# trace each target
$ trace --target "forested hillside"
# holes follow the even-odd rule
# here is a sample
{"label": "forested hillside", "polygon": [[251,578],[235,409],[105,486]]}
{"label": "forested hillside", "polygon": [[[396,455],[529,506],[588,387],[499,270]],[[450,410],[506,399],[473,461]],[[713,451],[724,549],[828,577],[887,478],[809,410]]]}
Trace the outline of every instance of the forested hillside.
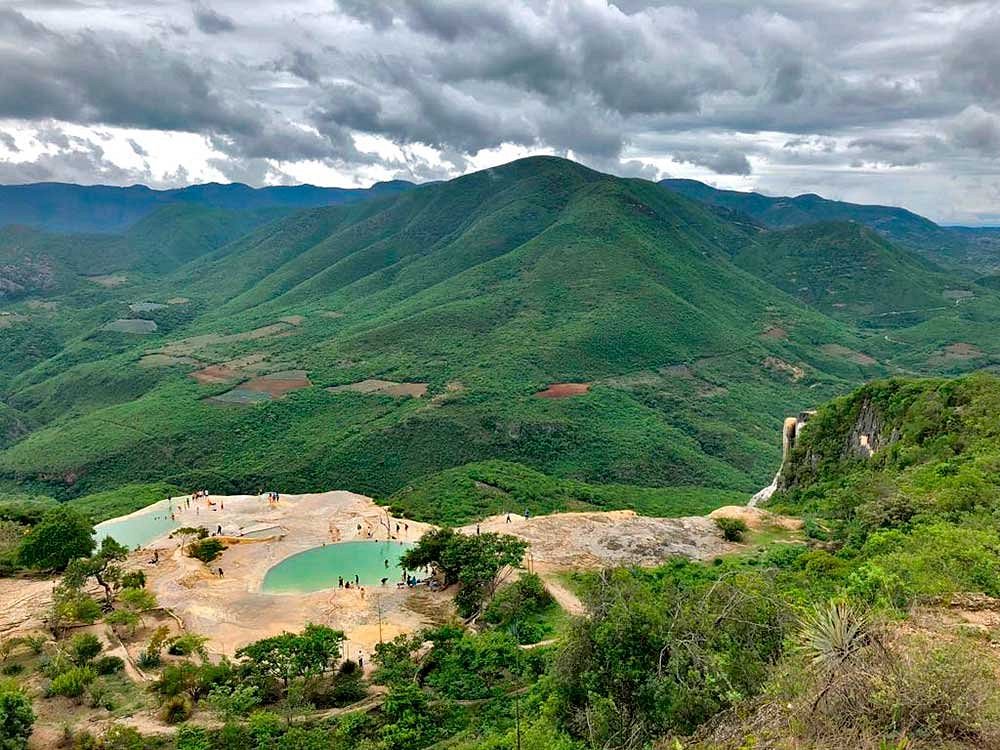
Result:
{"label": "forested hillside", "polygon": [[794,197],[771,197],[759,193],[717,189],[695,180],[667,179],[659,183],[671,190],[708,204],[741,214],[772,228],[784,229],[822,222],[856,222],[871,228],[894,242],[912,249],[934,262],[971,276],[971,272],[990,272],[1000,267],[1000,228],[971,228],[939,226],[930,220],[904,209],[890,206],[856,204],[826,199],[814,194],[807,194]]}
{"label": "forested hillside", "polygon": [[[5,309],[4,401],[29,432],[0,454],[0,470],[8,483],[64,498],[136,483],[210,484],[228,492],[278,484],[289,490],[342,486],[388,499],[428,519],[473,516],[484,507],[520,503],[518,476],[539,472],[553,482],[592,488],[558,493],[565,503],[617,508],[640,502],[649,513],[715,505],[766,484],[778,459],[777,434],[782,418],[874,377],[899,372],[958,372],[991,363],[1000,352],[995,291],[959,282],[913,255],[849,224],[773,233],[642,180],[616,179],[564,160],[542,156],[351,206],[314,209],[276,218],[227,243],[247,214],[214,224],[215,209],[165,208],[94,253],[142,268],[81,281],[60,297],[29,293]],[[510,466],[493,492],[452,469],[498,459]],[[436,509],[424,489],[451,483],[452,510]],[[85,255],[55,243],[48,250],[78,272]]]}

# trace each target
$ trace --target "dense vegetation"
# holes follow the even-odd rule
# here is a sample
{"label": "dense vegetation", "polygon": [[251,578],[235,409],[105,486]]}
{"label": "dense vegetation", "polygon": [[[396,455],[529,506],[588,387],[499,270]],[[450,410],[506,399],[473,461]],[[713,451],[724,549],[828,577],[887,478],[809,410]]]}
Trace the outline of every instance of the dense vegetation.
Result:
{"label": "dense vegetation", "polygon": [[936,263],[948,266],[960,271],[988,271],[999,266],[1000,232],[997,228],[944,227],[904,209],[890,206],[856,204],[826,199],[814,194],[806,194],[794,197],[765,196],[760,193],[720,190],[695,180],[667,179],[659,183],[676,192],[777,229],[783,229],[824,222],[858,222],[884,235],[894,242],[914,249]]}
{"label": "dense vegetation", "polygon": [[[4,306],[0,428],[0,473],[6,492],[66,500],[138,485],[207,486],[219,492],[254,492],[267,485],[294,492],[341,486],[373,495],[424,519],[455,523],[501,510],[632,507],[655,514],[699,512],[732,501],[766,484],[778,459],[777,430],[784,416],[846,391],[859,382],[898,370],[954,374],[990,363],[998,352],[996,292],[948,277],[905,251],[846,224],[799,233],[770,232],[646,182],[613,178],[559,159],[537,158],[349,206],[310,210],[274,220],[231,242],[225,230],[209,238],[210,216],[230,209],[169,205],[130,229],[146,265],[138,273],[103,267],[118,287],[72,277],[53,298],[32,293]],[[210,400],[257,373],[304,369],[313,385],[277,399],[226,407]],[[327,389],[371,379],[428,384],[422,399]],[[202,366],[229,362],[236,371],[231,382],[198,384],[188,375]],[[589,383],[586,394],[549,400],[534,394],[559,382]],[[104,329],[112,320],[137,318],[156,322],[156,332],[136,334]],[[858,305],[844,310],[822,290],[835,281]],[[100,255],[100,239],[92,253],[81,239],[73,262]],[[864,279],[855,272],[859,258],[877,260]],[[787,282],[812,273],[808,295]]]}
{"label": "dense vegetation", "polygon": [[[122,565],[123,551],[113,541],[69,563],[47,623],[55,639],[23,640],[0,649],[3,668],[16,682],[0,685],[0,720],[22,738],[33,722],[31,701],[66,700],[79,705],[126,705],[136,699],[98,638],[74,631],[76,625],[101,619],[125,640],[143,638],[142,667],[157,674],[149,697],[162,721],[181,724],[174,741],[152,740],[119,725],[102,738],[71,732],[75,746],[112,748],[396,750],[434,747],[550,750],[669,748],[742,750],[749,747],[883,750],[994,747],[1000,740],[1000,691],[996,686],[995,625],[973,626],[983,614],[1000,612],[1000,486],[1000,377],[979,374],[957,379],[898,379],[875,382],[818,409],[798,438],[771,507],[804,516],[806,543],[772,543],[704,564],[678,560],[654,570],[615,570],[574,574],[568,582],[585,604],[585,617],[559,618],[540,578],[523,572],[504,581],[501,569],[516,565],[524,546],[498,534],[460,536],[448,530],[428,534],[409,554],[411,566],[432,565],[470,599],[459,601],[466,614],[479,614],[473,627],[454,622],[385,642],[371,655],[375,668],[368,677],[340,654],[342,634],[318,625],[251,643],[232,660],[205,661],[202,638],[143,625],[156,606],[140,575]],[[49,511],[26,524],[54,539],[76,533]],[[104,595],[91,596],[91,581]]]}

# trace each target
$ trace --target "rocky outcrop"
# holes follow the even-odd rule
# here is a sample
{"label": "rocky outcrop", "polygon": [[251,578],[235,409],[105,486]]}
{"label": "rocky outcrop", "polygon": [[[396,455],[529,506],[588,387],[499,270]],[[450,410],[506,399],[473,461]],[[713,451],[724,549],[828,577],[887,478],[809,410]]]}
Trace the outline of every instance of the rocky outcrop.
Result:
{"label": "rocky outcrop", "polygon": [[868,459],[898,438],[898,430],[893,430],[890,434],[886,435],[884,420],[875,405],[870,399],[866,398],[862,402],[855,422],[848,434],[843,457],[863,458]]}

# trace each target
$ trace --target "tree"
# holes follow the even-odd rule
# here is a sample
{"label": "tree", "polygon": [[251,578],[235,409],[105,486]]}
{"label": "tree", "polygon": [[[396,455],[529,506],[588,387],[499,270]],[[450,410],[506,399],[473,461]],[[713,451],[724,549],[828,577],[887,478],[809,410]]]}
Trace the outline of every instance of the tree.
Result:
{"label": "tree", "polygon": [[251,643],[237,651],[237,657],[245,659],[250,670],[261,678],[280,680],[286,694],[292,681],[320,675],[329,670],[341,654],[341,644],[345,637],[343,633],[322,625],[308,624],[300,634],[285,633]]}
{"label": "tree", "polygon": [[400,566],[406,570],[415,570],[432,565],[437,565],[445,575],[445,585],[451,585],[458,582],[459,568],[446,567],[445,550],[461,541],[460,535],[451,528],[442,528],[429,531],[422,536],[417,545],[403,554],[400,560]]}
{"label": "tree", "polygon": [[81,633],[76,635],[70,640],[69,649],[75,662],[80,666],[84,666],[98,656],[103,649],[103,645],[97,637],[91,633]]}
{"label": "tree", "polygon": [[444,572],[447,584],[458,582],[463,586],[455,599],[462,616],[469,617],[477,614],[485,601],[491,599],[504,576],[504,571],[520,566],[528,544],[524,541],[512,536],[491,532],[473,536],[459,534],[448,528],[426,533],[416,546],[402,556],[401,565],[408,570],[434,564]]}
{"label": "tree", "polygon": [[23,539],[18,554],[19,561],[23,566],[42,569],[64,570],[72,559],[89,557],[95,547],[93,525],[77,512],[65,506],[59,506],[47,512]]}
{"label": "tree", "polygon": [[21,690],[0,687],[0,750],[23,750],[27,747],[28,739],[32,732],[35,716],[29,699]]}
{"label": "tree", "polygon": [[114,597],[123,585],[123,580],[125,573],[120,564],[128,556],[128,548],[120,544],[111,537],[107,537],[103,541],[98,552],[90,557],[76,559],[70,562],[66,569],[65,579],[69,584],[82,588],[92,576],[105,592],[105,609],[111,609]]}
{"label": "tree", "polygon": [[626,570],[602,574],[588,594],[590,617],[574,619],[554,662],[553,681],[567,728],[591,746],[620,750],[644,747],[666,732],[688,734],[718,712],[761,690],[783,648],[792,623],[791,613],[770,576],[742,573],[683,584],[676,579],[654,586]]}
{"label": "tree", "polygon": [[101,609],[97,601],[77,587],[62,582],[54,588],[52,605],[49,616],[49,626],[55,636],[59,637],[66,626],[80,622],[89,623],[95,622],[101,616]]}

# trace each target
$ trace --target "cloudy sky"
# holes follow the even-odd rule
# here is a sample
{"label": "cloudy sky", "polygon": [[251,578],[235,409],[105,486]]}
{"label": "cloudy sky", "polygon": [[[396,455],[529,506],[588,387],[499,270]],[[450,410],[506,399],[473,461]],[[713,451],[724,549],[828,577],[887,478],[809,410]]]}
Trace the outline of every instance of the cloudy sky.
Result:
{"label": "cloudy sky", "polygon": [[680,2],[653,0],[323,0],[0,0],[0,184],[42,181],[169,186],[216,180],[266,184],[308,182],[352,187],[387,178],[440,179],[533,153],[562,154],[608,172],[644,177],[689,176],[723,187],[783,194],[814,192],[833,198],[902,205],[946,223],[1000,224],[1000,0],[707,0]]}

